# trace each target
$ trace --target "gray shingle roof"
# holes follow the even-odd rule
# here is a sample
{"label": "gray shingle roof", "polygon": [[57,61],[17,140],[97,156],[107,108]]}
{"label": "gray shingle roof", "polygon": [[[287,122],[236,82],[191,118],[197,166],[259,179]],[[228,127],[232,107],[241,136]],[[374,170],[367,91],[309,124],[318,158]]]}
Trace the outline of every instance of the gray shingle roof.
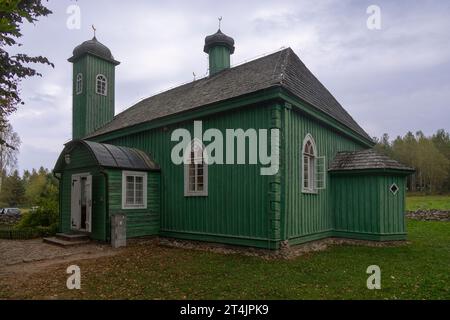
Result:
{"label": "gray shingle roof", "polygon": [[124,169],[152,171],[153,170],[159,170],[160,168],[151,158],[151,157],[144,152],[138,149],[95,142],[84,140],[73,140],[66,144],[64,149],[60,155],[55,166],[55,172],[60,172],[64,167],[64,158],[67,153],[70,153],[73,148],[81,144],[88,148],[99,166],[113,168],[119,168]]}
{"label": "gray shingle roof", "polygon": [[377,153],[374,149],[369,149],[365,150],[351,152],[338,152],[336,156],[330,166],[328,171],[342,171],[355,170],[378,169],[389,169],[409,171],[414,171],[414,169],[406,166],[402,164],[397,161],[390,158],[388,156]]}
{"label": "gray shingle roof", "polygon": [[209,54],[209,49],[214,46],[217,45],[223,45],[229,48],[231,54],[233,54],[235,49],[234,44],[234,39],[226,35],[219,29],[215,34],[210,35],[205,38],[204,52]]}
{"label": "gray shingle roof", "polygon": [[90,40],[84,41],[83,43],[75,47],[73,51],[73,55],[68,60],[69,62],[73,62],[80,58],[86,54],[91,54],[111,62],[116,65],[120,63],[115,60],[109,48],[107,47],[97,40],[95,36]]}
{"label": "gray shingle roof", "polygon": [[343,124],[361,136],[371,141],[370,137],[345,110],[330,93],[308,69],[291,49],[288,48],[277,52],[235,67],[220,72],[214,75],[175,88],[148,98],[141,101],[124,111],[116,115],[112,121],[88,136],[88,138],[149,121],[166,116],[190,110],[213,103],[276,86],[281,86],[300,98]]}

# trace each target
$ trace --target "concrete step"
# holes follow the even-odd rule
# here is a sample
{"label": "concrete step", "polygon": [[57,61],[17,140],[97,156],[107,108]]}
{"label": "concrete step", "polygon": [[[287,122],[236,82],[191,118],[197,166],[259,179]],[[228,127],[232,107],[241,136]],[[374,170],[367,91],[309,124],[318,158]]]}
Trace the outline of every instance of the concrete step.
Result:
{"label": "concrete step", "polygon": [[56,238],[66,241],[78,241],[89,240],[88,236],[84,234],[76,233],[57,233],[56,236]]}
{"label": "concrete step", "polygon": [[43,238],[43,242],[46,243],[60,246],[65,247],[77,246],[86,244],[90,242],[90,240],[89,239],[75,240],[68,240],[70,241],[65,240],[55,237],[50,237],[46,238]]}

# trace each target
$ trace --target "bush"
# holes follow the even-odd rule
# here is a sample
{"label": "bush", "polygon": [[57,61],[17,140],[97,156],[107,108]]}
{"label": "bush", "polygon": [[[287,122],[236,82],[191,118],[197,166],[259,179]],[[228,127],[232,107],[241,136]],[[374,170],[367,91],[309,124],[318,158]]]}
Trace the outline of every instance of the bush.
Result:
{"label": "bush", "polygon": [[56,233],[58,226],[58,203],[54,201],[43,201],[40,206],[36,209],[31,211],[24,215],[17,225],[13,228],[16,230],[32,229],[36,230],[39,235],[43,236],[47,236]]}

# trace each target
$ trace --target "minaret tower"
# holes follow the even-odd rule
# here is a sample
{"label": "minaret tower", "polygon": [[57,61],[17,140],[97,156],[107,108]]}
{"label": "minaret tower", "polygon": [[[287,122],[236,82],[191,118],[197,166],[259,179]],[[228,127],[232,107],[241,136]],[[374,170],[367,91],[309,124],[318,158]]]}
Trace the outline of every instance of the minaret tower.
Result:
{"label": "minaret tower", "polygon": [[94,37],[90,40],[84,42],[78,46],[73,51],[73,56],[67,60],[73,64],[73,95],[72,118],[72,139],[80,139],[93,132],[112,120],[114,116],[115,94],[115,67],[120,63],[114,59],[108,48],[97,40],[94,28]]}

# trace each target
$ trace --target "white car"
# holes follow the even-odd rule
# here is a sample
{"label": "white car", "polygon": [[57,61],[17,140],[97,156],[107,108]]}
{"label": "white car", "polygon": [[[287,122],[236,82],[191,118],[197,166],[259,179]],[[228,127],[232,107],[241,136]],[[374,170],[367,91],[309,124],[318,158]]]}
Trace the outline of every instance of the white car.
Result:
{"label": "white car", "polygon": [[20,209],[16,208],[2,208],[4,209],[0,209],[0,213],[6,215],[16,216],[20,216],[21,214],[21,213]]}

